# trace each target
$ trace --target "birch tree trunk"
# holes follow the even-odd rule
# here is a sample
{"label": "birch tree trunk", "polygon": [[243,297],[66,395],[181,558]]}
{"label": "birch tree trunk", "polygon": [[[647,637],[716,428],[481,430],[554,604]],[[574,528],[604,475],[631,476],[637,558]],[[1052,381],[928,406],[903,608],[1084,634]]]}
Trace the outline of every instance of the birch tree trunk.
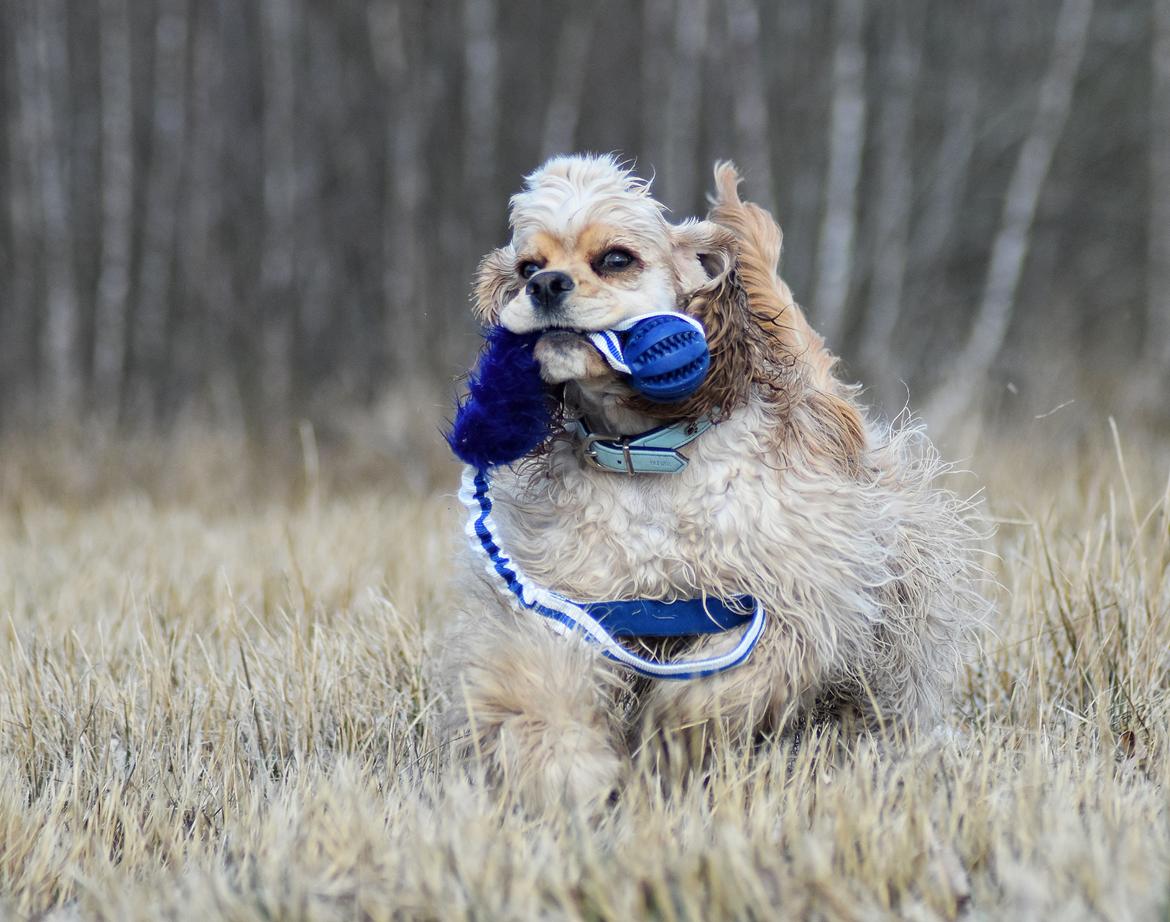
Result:
{"label": "birch tree trunk", "polygon": [[467,133],[464,150],[464,174],[468,200],[472,210],[471,224],[476,237],[485,226],[493,204],[492,200],[497,172],[497,126],[499,119],[499,52],[497,40],[497,22],[498,12],[496,0],[464,0],[464,24],[465,30],[464,53],[465,74],[464,89],[464,118]]}
{"label": "birch tree trunk", "polygon": [[[783,269],[785,278],[801,301],[806,301],[813,292],[817,251],[817,232],[821,221],[828,132],[813,129],[804,136],[793,137],[793,132],[777,130],[773,141],[778,158],[776,165],[780,179],[774,193],[785,205],[783,214],[778,215],[783,231]],[[777,15],[775,37],[768,36],[769,59],[772,45],[788,49],[776,65],[775,79],[780,87],[799,86],[806,81],[822,89],[807,102],[802,100],[802,110],[806,105],[822,115],[829,109],[832,60],[806,38],[811,33],[831,30],[821,28],[819,18],[828,18],[824,7],[832,8],[830,4],[797,4],[784,6],[782,15]],[[773,96],[777,125],[788,118],[790,98],[782,94]]]}
{"label": "birch tree trunk", "polygon": [[546,113],[542,137],[541,160],[554,155],[573,152],[580,112],[581,99],[588,69],[596,11],[595,5],[590,3],[573,3],[562,23],[557,49],[551,96]]}
{"label": "birch tree trunk", "polygon": [[160,0],[154,29],[155,53],[153,79],[153,104],[150,156],[145,179],[146,187],[135,316],[133,347],[136,385],[133,401],[136,409],[148,418],[158,414],[158,391],[167,367],[167,337],[175,251],[180,172],[185,150],[187,46],[187,10],[185,0]]}
{"label": "birch tree trunk", "polygon": [[1154,0],[1152,13],[1150,138],[1149,159],[1150,202],[1148,234],[1147,305],[1148,318],[1146,340],[1147,360],[1153,367],[1157,380],[1164,384],[1170,376],[1170,0]]}
{"label": "birch tree trunk", "polygon": [[29,415],[28,398],[36,393],[39,361],[37,318],[37,281],[38,259],[36,242],[42,238],[42,209],[37,192],[39,188],[38,128],[33,103],[36,88],[35,35],[29,10],[31,3],[11,3],[3,7],[14,63],[7,101],[7,164],[10,189],[6,199],[12,244],[7,281],[9,297],[5,313],[5,337],[0,343],[0,356],[4,363],[0,373],[5,379],[24,386],[11,388],[22,397],[16,408],[20,417]]}
{"label": "birch tree trunk", "polygon": [[866,56],[863,41],[865,21],[865,0],[835,0],[835,45],[833,58],[832,101],[829,116],[829,146],[823,219],[820,228],[813,304],[811,314],[814,324],[833,349],[840,349],[845,326],[847,301],[853,274],[856,222],[857,189],[865,143],[866,100],[865,83]]}
{"label": "birch tree trunk", "polygon": [[[12,202],[16,195],[18,169],[4,150],[0,147],[0,203],[6,203],[5,213],[0,216],[0,395],[6,395],[8,400],[0,399],[0,429],[6,424],[10,401],[26,386],[26,379],[17,364],[20,353],[16,349],[21,330],[21,310],[17,303],[15,272],[14,208]],[[0,132],[6,133],[0,139],[1,146],[11,136],[13,107],[10,95],[11,87],[4,69],[0,69]],[[0,48],[4,48],[10,25],[5,19],[6,9],[0,4]]]}
{"label": "birch tree trunk", "polygon": [[[674,48],[665,117],[665,133],[660,192],[666,205],[677,213],[684,214],[694,210],[698,179],[697,165],[699,116],[702,94],[702,56],[706,40],[708,7],[707,0],[679,0],[675,20]],[[661,105],[661,100],[646,100],[648,106]]]}
{"label": "birch tree trunk", "polygon": [[665,160],[666,138],[666,107],[654,103],[667,98],[672,50],[672,0],[644,0],[642,11],[642,28],[640,73],[641,153],[640,170],[648,177],[653,170],[661,170]]}
{"label": "birch tree trunk", "polygon": [[67,112],[66,10],[63,0],[38,0],[34,3],[35,43],[32,53],[35,63],[35,102],[36,144],[44,235],[44,263],[45,321],[42,329],[41,346],[46,383],[46,409],[55,419],[69,421],[78,415],[81,392],[80,363],[78,359],[79,310],[73,260],[73,239],[70,221],[65,169],[61,154],[68,147],[65,141]]}
{"label": "birch tree trunk", "polygon": [[774,191],[772,169],[773,155],[770,136],[771,129],[761,45],[759,12],[755,0],[727,0],[728,28],[735,81],[733,104],[735,131],[735,150],[753,200],[770,211],[774,211]]}
{"label": "birch tree trunk", "polygon": [[226,89],[224,51],[219,34],[219,13],[209,5],[203,5],[193,21],[193,72],[203,76],[193,84],[191,96],[191,138],[188,151],[191,186],[184,221],[185,244],[180,274],[194,312],[189,341],[182,346],[194,354],[182,362],[192,364],[191,373],[204,384],[216,419],[241,418],[241,403],[230,365],[233,296],[230,272],[223,270],[231,261],[223,242],[222,226],[226,223],[224,190],[225,120],[220,109]]}
{"label": "birch tree trunk", "polygon": [[419,68],[411,65],[406,42],[406,5],[399,0],[370,10],[372,51],[385,86],[393,101],[386,127],[386,171],[382,229],[384,328],[381,334],[391,346],[392,377],[399,381],[414,379],[419,367],[418,343],[402,333],[419,305],[425,252],[421,238],[422,205],[430,189],[423,159],[427,122],[435,91]]}
{"label": "birch tree trunk", "polygon": [[914,148],[913,139],[915,95],[921,58],[921,31],[919,26],[923,12],[917,4],[902,3],[895,7],[887,53],[885,85],[880,104],[881,117],[878,128],[878,170],[876,216],[874,236],[874,265],[870,283],[869,302],[861,328],[860,353],[878,396],[889,401],[895,393],[897,362],[893,357],[894,335],[902,309],[906,269],[909,258],[909,235],[913,189],[912,171]]}
{"label": "birch tree trunk", "polygon": [[980,102],[980,56],[983,39],[968,16],[958,19],[963,32],[954,38],[952,57],[955,63],[947,73],[943,134],[931,166],[923,211],[912,238],[911,250],[917,273],[938,275],[953,234],[956,220],[961,211],[975,149]]}
{"label": "birch tree trunk", "polygon": [[293,59],[297,36],[293,0],[263,0],[261,11],[261,32],[263,80],[263,240],[260,271],[260,296],[263,313],[261,321],[261,405],[266,413],[280,414],[287,410],[291,393],[292,319],[295,313],[295,221],[297,205],[295,114],[296,77]]}
{"label": "birch tree trunk", "polygon": [[101,0],[99,45],[101,105],[101,253],[96,298],[93,348],[94,404],[103,414],[116,416],[120,405],[126,354],[127,321],[130,287],[134,175],[130,24],[127,0]]}
{"label": "birch tree trunk", "polygon": [[927,417],[944,429],[972,404],[1004,342],[1009,329],[1030,240],[1030,234],[1040,196],[1069,114],[1076,80],[1083,57],[1093,9],[1093,0],[1063,0],[1058,18],[1049,63],[1040,88],[1034,120],[1020,150],[1004,200],[999,229],[995,237],[983,292],[967,342],[950,366],[951,371],[932,399]]}

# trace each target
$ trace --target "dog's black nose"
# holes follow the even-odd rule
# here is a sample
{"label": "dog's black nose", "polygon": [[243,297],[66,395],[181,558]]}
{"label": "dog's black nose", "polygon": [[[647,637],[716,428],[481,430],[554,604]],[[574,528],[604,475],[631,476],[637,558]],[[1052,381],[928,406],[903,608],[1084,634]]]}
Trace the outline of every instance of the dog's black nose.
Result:
{"label": "dog's black nose", "polygon": [[565,295],[575,287],[573,280],[568,274],[560,271],[549,270],[539,272],[532,276],[526,286],[526,292],[537,308],[546,311],[554,309],[563,300]]}

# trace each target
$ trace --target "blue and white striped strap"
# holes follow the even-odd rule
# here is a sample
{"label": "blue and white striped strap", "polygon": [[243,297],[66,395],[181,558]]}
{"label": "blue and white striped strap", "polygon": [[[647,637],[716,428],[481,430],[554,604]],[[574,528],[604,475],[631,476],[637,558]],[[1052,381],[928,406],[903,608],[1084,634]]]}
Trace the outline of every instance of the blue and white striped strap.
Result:
{"label": "blue and white striped strap", "polygon": [[654,678],[682,680],[706,677],[733,668],[746,660],[756,645],[764,629],[766,614],[761,604],[756,600],[754,613],[735,647],[717,656],[671,662],[657,662],[633,653],[620,644],[581,604],[530,582],[501,546],[496,536],[490,492],[490,476],[488,471],[467,467],[464,472],[460,498],[470,512],[465,530],[474,550],[486,557],[486,569],[493,583],[518,608],[534,611],[544,617],[555,630],[564,635],[581,633],[607,657],[632,669],[639,674]]}
{"label": "blue and white striped strap", "polygon": [[605,330],[588,334],[587,338],[612,368],[620,373],[628,375],[632,373],[629,366],[625,361],[621,341],[615,332],[611,330]]}

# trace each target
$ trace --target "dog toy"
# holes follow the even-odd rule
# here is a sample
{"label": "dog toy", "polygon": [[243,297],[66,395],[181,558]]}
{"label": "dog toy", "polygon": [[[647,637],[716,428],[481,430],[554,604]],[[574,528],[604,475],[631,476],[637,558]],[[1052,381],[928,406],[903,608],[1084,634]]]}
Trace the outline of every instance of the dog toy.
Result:
{"label": "dog toy", "polygon": [[[533,349],[541,333],[516,334],[496,326],[486,333],[486,346],[469,380],[468,397],[459,404],[447,441],[458,458],[477,469],[509,464],[530,453],[552,435],[553,403],[542,380]],[[652,402],[669,403],[687,398],[700,386],[710,366],[710,357],[702,325],[691,317],[670,312],[636,316],[609,330],[587,334],[587,338],[611,367],[627,378],[632,388]]]}
{"label": "dog toy", "polygon": [[454,454],[476,470],[509,464],[532,452],[552,435],[553,417],[553,400],[540,375],[540,367],[534,355],[534,347],[541,333],[515,334],[502,327],[494,327],[486,333],[486,347],[469,379],[468,396],[458,406],[453,424],[446,438]]}
{"label": "dog toy", "polygon": [[614,369],[629,377],[631,386],[641,395],[654,402],[671,403],[684,399],[694,393],[702,383],[710,367],[710,355],[702,324],[689,316],[672,313],[654,313],[631,318],[611,330],[588,334],[588,339]]}

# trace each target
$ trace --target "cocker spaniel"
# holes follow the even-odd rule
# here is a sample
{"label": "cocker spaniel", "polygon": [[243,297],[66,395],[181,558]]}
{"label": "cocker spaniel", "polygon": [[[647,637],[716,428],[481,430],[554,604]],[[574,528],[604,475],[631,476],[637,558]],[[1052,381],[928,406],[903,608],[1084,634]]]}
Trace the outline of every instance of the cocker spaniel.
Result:
{"label": "cocker spaniel", "polygon": [[[834,374],[835,361],[777,274],[782,232],[768,213],[738,196],[739,175],[730,163],[716,164],[714,201],[706,219],[671,224],[646,183],[610,156],[557,156],[530,175],[510,206],[511,241],[482,259],[474,294],[476,317],[516,333],[543,332],[534,348],[541,376],[560,404],[562,424],[556,438],[523,462],[497,470],[491,488],[489,551],[505,544],[510,564],[532,584],[574,600],[750,600],[767,615],[750,653],[729,667],[687,679],[646,677],[587,639],[501,593],[501,572],[469,552],[462,569],[462,607],[444,645],[450,740],[459,750],[539,803],[595,803],[617,787],[632,750],[649,736],[744,740],[793,727],[797,720],[848,717],[865,725],[933,726],[944,710],[965,650],[987,607],[979,591],[978,540],[969,506],[936,482],[945,468],[919,427],[872,421]],[[711,364],[698,390],[672,404],[648,400],[607,362],[587,333],[621,328],[629,318],[664,312],[684,313],[703,324]],[[693,434],[676,449],[686,467],[671,473],[638,471],[628,458],[602,466],[591,446],[600,437],[616,452],[645,432],[682,425]],[[737,629],[662,638],[623,637],[621,643],[648,661],[713,662],[743,639]]]}

